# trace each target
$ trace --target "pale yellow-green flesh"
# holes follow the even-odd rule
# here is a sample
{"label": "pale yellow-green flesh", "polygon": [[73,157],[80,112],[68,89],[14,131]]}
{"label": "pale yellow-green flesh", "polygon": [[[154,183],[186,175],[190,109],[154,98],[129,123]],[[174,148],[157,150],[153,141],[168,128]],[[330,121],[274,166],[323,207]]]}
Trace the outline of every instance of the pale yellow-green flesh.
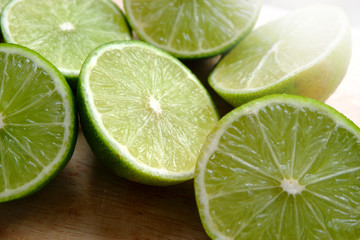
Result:
{"label": "pale yellow-green flesh", "polygon": [[0,0],[0,12],[3,8],[3,7],[11,0]]}
{"label": "pale yellow-green flesh", "polygon": [[[245,239],[358,239],[360,232],[360,184],[359,180],[360,172],[360,139],[344,125],[339,124],[327,114],[316,109],[297,107],[293,104],[272,104],[261,109],[237,118],[224,130],[214,151],[209,157],[203,179],[206,195],[198,197],[209,207],[210,222],[206,219],[207,227],[230,238]],[[305,189],[294,194],[290,194],[281,187],[283,179],[293,179]]]}
{"label": "pale yellow-green flesh", "polygon": [[100,45],[107,42],[117,40],[127,40],[131,38],[127,24],[123,16],[111,1],[101,0],[80,0],[74,1],[70,0],[62,1],[32,0],[19,0],[6,10],[6,18],[2,24],[6,26],[4,37],[6,41],[23,45],[37,51],[51,62],[66,75],[78,75],[83,62],[88,54],[95,48]]}
{"label": "pale yellow-green flesh", "polygon": [[339,39],[343,38],[348,27],[348,23],[342,12],[335,8],[324,6],[318,7],[311,7],[296,11],[284,17],[267,24],[257,29],[235,47],[218,65],[213,73],[212,78],[213,86],[215,86],[223,91],[236,91],[245,92],[265,88],[271,85],[298,73],[320,61],[329,52],[337,46]]}
{"label": "pale yellow-green flesh", "polygon": [[[65,117],[69,110],[64,108],[64,100],[56,88],[50,75],[42,68],[35,63],[24,57],[16,54],[8,54],[0,51],[0,167],[0,198],[6,197],[9,191],[19,188],[42,175],[46,175],[49,170],[48,166],[53,163],[63,146],[65,141],[69,136],[68,128],[70,123]],[[18,191],[27,192],[26,188]]]}
{"label": "pale yellow-green flesh", "polygon": [[179,0],[126,0],[125,4],[128,16],[134,28],[142,38],[149,42],[173,53],[186,56],[186,55],[203,54],[219,51],[225,47],[234,44],[238,39],[249,31],[255,22],[262,2],[259,0],[246,1],[242,0],[227,0],[223,1],[213,0],[208,1],[192,0],[187,1]]}
{"label": "pale yellow-green flesh", "polygon": [[208,96],[202,87],[192,75],[168,56],[163,57],[156,52],[148,49],[135,46],[123,47],[120,51],[116,49],[107,51],[98,58],[96,65],[91,71],[89,79],[90,89],[97,112],[106,130],[119,144],[125,146],[133,158],[139,163],[157,169],[173,172],[191,171],[194,167],[201,147],[207,135],[217,121],[217,116]]}

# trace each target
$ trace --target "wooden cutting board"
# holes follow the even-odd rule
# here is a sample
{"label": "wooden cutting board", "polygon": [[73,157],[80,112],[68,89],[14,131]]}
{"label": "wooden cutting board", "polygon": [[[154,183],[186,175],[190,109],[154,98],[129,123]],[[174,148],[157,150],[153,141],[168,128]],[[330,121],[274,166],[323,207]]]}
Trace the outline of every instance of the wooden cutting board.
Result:
{"label": "wooden cutting board", "polygon": [[[152,187],[134,183],[121,179],[99,163],[92,153],[80,131],[75,152],[69,163],[57,177],[40,191],[29,197],[0,205],[0,239],[29,239],[33,240],[52,239],[64,239],[72,240],[85,239],[89,240],[128,239],[208,239],[201,225],[196,206],[192,181],[169,187]],[[347,75],[343,82],[327,103],[346,115],[360,126],[360,40],[359,33],[355,31],[352,61]],[[207,75],[218,58],[214,58],[204,61],[186,63],[206,86]],[[261,22],[279,13],[270,8],[264,8],[259,20]],[[212,93],[222,114],[230,109],[229,105],[222,101]],[[116,1],[121,7],[123,1]]]}

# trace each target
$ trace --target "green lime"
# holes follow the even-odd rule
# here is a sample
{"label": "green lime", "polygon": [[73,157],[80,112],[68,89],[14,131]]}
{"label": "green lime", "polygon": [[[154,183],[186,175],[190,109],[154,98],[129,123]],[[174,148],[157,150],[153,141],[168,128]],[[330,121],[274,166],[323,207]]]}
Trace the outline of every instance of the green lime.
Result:
{"label": "green lime", "polygon": [[73,95],[65,79],[55,67],[37,53],[24,47],[11,44],[0,44],[0,202],[8,201],[26,196],[40,189],[61,170],[71,157],[75,146],[77,134],[76,113]]}
{"label": "green lime", "polygon": [[102,159],[119,175],[131,180],[151,185],[168,185],[184,181],[193,178],[195,165],[201,148],[207,136],[218,120],[217,114],[209,95],[199,81],[180,61],[166,53],[152,46],[139,41],[120,41],[103,45],[92,52],[84,63],[80,76],[77,95],[81,122],[84,134],[89,144],[97,156]]}
{"label": "green lime", "polygon": [[124,5],[129,22],[139,37],[144,40],[180,58],[200,58],[213,56],[228,50],[243,38],[250,32],[256,21],[262,4],[262,0],[254,0],[250,1],[246,0],[209,0],[205,1],[201,0],[193,0],[189,1],[179,0],[125,0]]}
{"label": "green lime", "polygon": [[343,115],[321,102],[300,96],[284,95],[271,95],[251,101],[237,108],[222,118],[209,136],[200,156],[195,173],[195,192],[201,219],[208,234],[215,239],[287,239],[291,240],[330,239],[354,240],[360,237],[360,129]]}
{"label": "green lime", "polygon": [[127,23],[120,9],[111,0],[65,0],[59,1],[37,0],[12,0],[3,10],[1,18],[1,26],[5,41],[22,45],[34,50],[38,52],[56,66],[67,78],[71,86],[75,86],[82,65],[87,55],[98,46],[109,41],[131,39],[131,37]]}
{"label": "green lime", "polygon": [[342,9],[328,5],[312,5],[294,11],[283,17],[268,23],[258,28],[236,46],[229,54],[224,57],[214,69],[209,78],[209,83],[219,95],[234,106],[238,106],[247,101],[266,95],[274,93],[284,93],[300,95],[324,101],[333,93],[343,78],[347,70],[351,54],[351,40],[350,27],[347,17]]}

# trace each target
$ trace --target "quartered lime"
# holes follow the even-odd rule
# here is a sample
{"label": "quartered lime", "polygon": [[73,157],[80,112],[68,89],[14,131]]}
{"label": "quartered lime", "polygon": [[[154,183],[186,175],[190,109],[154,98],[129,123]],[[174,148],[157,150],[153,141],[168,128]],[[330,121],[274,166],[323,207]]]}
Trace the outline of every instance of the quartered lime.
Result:
{"label": "quartered lime", "polygon": [[186,1],[182,0],[125,0],[124,4],[129,22],[140,38],[152,44],[165,50],[179,58],[197,58],[213,56],[228,50],[248,34],[251,30],[257,19],[262,4],[262,0],[254,0],[250,1],[246,0],[190,0]]}
{"label": "quartered lime", "polygon": [[328,5],[312,5],[294,11],[285,16],[258,28],[242,41],[227,55],[223,58],[215,68],[209,78],[209,82],[216,92],[231,104],[235,106],[256,98],[273,93],[284,93],[301,95],[323,101],[327,99],[335,90],[345,75],[349,63],[351,52],[351,41],[349,21],[343,10],[337,7]]}
{"label": "quartered lime", "polygon": [[98,46],[104,43],[115,40],[130,39],[131,37],[128,26],[120,9],[110,0],[36,0],[12,0],[3,10],[1,18],[1,27],[6,42],[21,44],[38,52],[55,65],[68,79],[71,86],[75,85],[76,77],[78,77],[83,62],[89,53]]}
{"label": "quartered lime", "polygon": [[356,240],[360,235],[360,129],[352,122],[330,107],[318,101],[298,96],[284,95],[272,95],[249,102],[234,110],[222,118],[209,137],[203,149],[196,168],[195,181],[196,197],[203,224],[208,234],[215,239],[286,239],[290,240],[329,239]]}
{"label": "quartered lime", "polygon": [[77,134],[75,105],[72,93],[65,79],[55,67],[38,54],[26,48],[11,44],[0,44],[0,202],[21,198],[38,190],[58,173],[69,160],[72,155],[75,145]]}
{"label": "quartered lime", "polygon": [[201,148],[207,136],[219,118],[208,94],[197,78],[178,60],[168,54],[140,41],[127,41],[106,44],[93,51],[85,62],[81,71],[77,94],[80,117],[84,134],[96,155],[107,163],[117,174],[134,181],[152,185],[169,185],[193,178],[196,161]]}

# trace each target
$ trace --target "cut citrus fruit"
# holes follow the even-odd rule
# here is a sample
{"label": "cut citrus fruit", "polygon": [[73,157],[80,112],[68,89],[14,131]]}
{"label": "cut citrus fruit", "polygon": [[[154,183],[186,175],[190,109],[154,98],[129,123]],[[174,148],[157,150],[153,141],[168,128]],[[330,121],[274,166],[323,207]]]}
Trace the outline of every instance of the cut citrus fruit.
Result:
{"label": "cut citrus fruit", "polygon": [[299,96],[285,95],[271,95],[252,101],[237,108],[222,118],[209,136],[200,156],[195,173],[195,192],[201,218],[207,233],[212,237],[218,239],[305,239],[358,239],[360,235],[360,130],[356,125],[332,108],[321,102]]}
{"label": "cut citrus fruit", "polygon": [[70,84],[74,86],[84,60],[89,53],[98,46],[109,41],[118,40],[130,39],[131,37],[127,23],[120,9],[111,0],[79,0],[75,1],[71,0],[54,1],[42,0],[12,0],[3,10],[1,18],[1,26],[5,41],[20,44],[37,51],[55,65],[67,78]]}
{"label": "cut citrus fruit", "polygon": [[351,45],[350,26],[346,15],[340,8],[327,5],[312,5],[292,12],[285,16],[264,25],[255,30],[224,57],[214,69],[209,78],[209,83],[217,93],[234,106],[238,106],[247,101],[266,95],[274,93],[284,93],[300,95],[324,101],[334,92],[346,73],[351,54]]}
{"label": "cut citrus fruit", "polygon": [[58,173],[71,158],[75,145],[77,135],[76,112],[72,92],[61,73],[51,64],[37,53],[26,48],[11,44],[0,44],[0,202],[8,201],[26,196],[38,190]]}
{"label": "cut citrus fruit", "polygon": [[242,39],[250,32],[256,21],[262,4],[262,0],[222,0],[224,1],[212,0],[203,1],[197,0],[188,1],[178,0],[125,0],[124,4],[129,22],[139,37],[148,42],[167,51],[177,57],[182,58],[198,58],[214,56],[229,49]]}
{"label": "cut citrus fruit", "polygon": [[151,185],[168,185],[187,180],[193,177],[196,161],[201,148],[207,136],[219,118],[208,94],[197,78],[179,61],[168,54],[140,41],[128,41],[126,42],[115,42],[103,45],[90,54],[83,66],[77,92],[80,116],[84,134],[96,155],[103,160],[118,174],[131,180]]}

